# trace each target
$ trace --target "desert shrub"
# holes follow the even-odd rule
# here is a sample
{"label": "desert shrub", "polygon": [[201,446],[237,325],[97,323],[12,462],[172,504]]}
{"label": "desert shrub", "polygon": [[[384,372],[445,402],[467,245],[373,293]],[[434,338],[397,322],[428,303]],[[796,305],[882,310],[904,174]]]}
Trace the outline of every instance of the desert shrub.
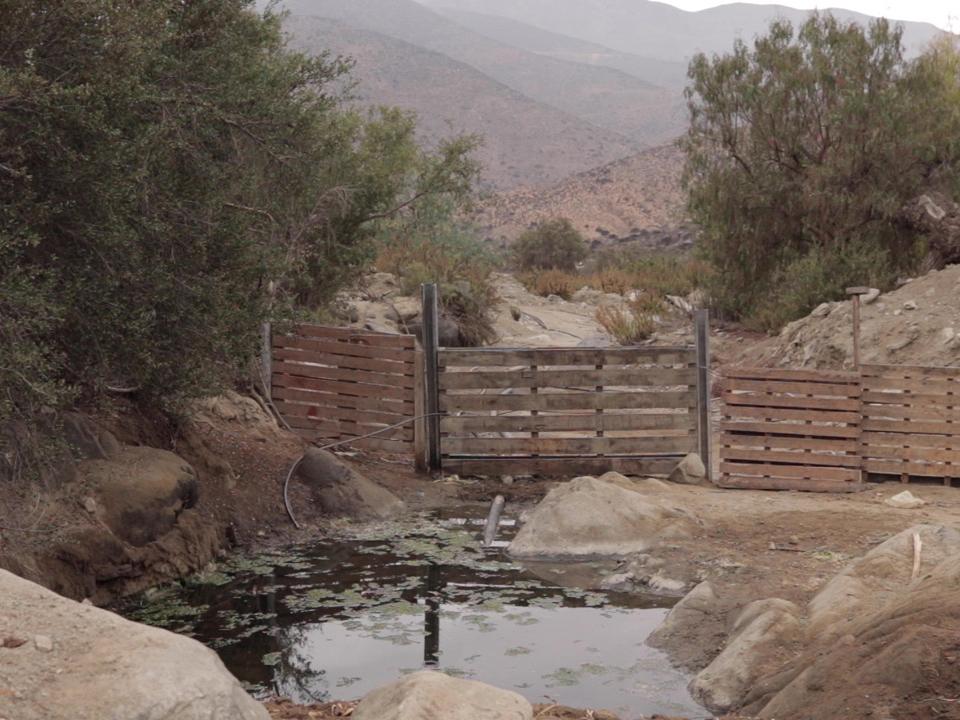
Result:
{"label": "desert shrub", "polygon": [[597,278],[615,273],[612,277],[620,276],[629,278],[628,289],[643,289],[660,296],[671,295],[686,296],[695,289],[702,287],[709,272],[709,265],[690,253],[675,253],[659,252],[637,247],[615,247],[600,251],[595,261]]}
{"label": "desert shrub", "polygon": [[582,236],[568,219],[558,219],[543,222],[521,234],[513,244],[513,253],[517,266],[522,270],[555,269],[573,272],[587,256],[587,246]]}
{"label": "desert shrub", "polygon": [[656,327],[656,323],[653,313],[648,312],[641,303],[632,302],[623,307],[604,305],[597,309],[595,317],[598,323],[618,342],[622,345],[631,345],[651,337]]}
{"label": "desert shrub", "polygon": [[588,277],[590,286],[603,292],[624,295],[632,289],[638,286],[636,277],[626,270],[615,267],[611,267],[599,271]]}
{"label": "desert shrub", "polygon": [[520,279],[530,292],[543,297],[554,295],[558,296],[566,300],[570,300],[575,292],[585,284],[581,277],[561,270],[551,269],[537,272],[525,273]]}

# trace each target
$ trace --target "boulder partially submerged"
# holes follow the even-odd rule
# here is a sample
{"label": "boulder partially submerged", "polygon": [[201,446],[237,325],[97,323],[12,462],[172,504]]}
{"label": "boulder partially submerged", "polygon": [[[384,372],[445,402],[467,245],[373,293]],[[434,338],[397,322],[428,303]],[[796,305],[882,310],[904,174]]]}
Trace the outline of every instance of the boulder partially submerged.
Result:
{"label": "boulder partially submerged", "polygon": [[360,474],[329,452],[312,447],[306,451],[299,465],[298,474],[301,479],[311,490],[314,497],[324,513],[332,517],[346,517],[354,519],[386,519],[401,513],[405,508],[404,503],[394,494]]}
{"label": "boulder partially submerged", "polygon": [[266,710],[246,693],[238,681],[228,672],[215,653],[194,640],[162,630],[128,621],[113,613],[69,600],[5,571],[0,571],[0,595],[3,599],[0,618],[0,656],[0,717],[21,720],[211,720],[219,718],[234,720],[269,720]]}
{"label": "boulder partially submerged", "polygon": [[662,541],[688,536],[696,524],[694,517],[680,505],[675,488],[656,480],[632,481],[617,473],[607,473],[599,478],[580,477],[551,490],[533,511],[509,547],[509,555],[519,558],[572,560],[606,556],[623,556],[647,551]]}

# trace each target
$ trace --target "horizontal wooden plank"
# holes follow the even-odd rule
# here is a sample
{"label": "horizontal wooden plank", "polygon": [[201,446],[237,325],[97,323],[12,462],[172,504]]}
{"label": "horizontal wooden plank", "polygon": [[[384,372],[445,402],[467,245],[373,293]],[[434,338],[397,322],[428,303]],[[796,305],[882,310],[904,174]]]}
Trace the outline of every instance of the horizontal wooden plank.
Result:
{"label": "horizontal wooden plank", "polygon": [[941,435],[955,437],[960,435],[960,423],[930,422],[925,422],[902,420],[888,420],[865,417],[862,421],[862,427],[863,431],[890,433],[923,434]]}
{"label": "horizontal wooden plank", "polygon": [[721,433],[719,439],[720,446],[736,446],[752,448],[761,448],[768,447],[773,449],[792,450],[801,450],[815,452],[844,453],[856,453],[860,447],[855,439],[824,439],[818,438],[751,435],[728,433]]}
{"label": "horizontal wooden plank", "polygon": [[477,348],[465,349],[443,348],[438,352],[438,360],[441,367],[507,367],[519,365],[555,366],[600,365],[692,365],[696,360],[695,350],[691,348],[676,347],[603,348],[591,349],[567,348]]}
{"label": "horizontal wooden plank", "polygon": [[885,405],[864,405],[863,410],[864,418],[877,419],[891,419],[926,422],[951,422],[958,425],[956,432],[960,434],[960,404],[954,408],[929,404],[918,404],[913,406]]}
{"label": "horizontal wooden plank", "polygon": [[836,398],[808,397],[792,395],[766,395],[751,393],[738,393],[724,392],[722,396],[724,402],[729,405],[742,406],[788,408],[831,411],[831,410],[860,412],[860,400],[856,398]]}
{"label": "horizontal wooden plank", "polygon": [[809,466],[805,465],[780,465],[757,463],[747,463],[721,462],[720,469],[722,473],[741,476],[758,476],[776,478],[806,478],[820,480],[825,480],[859,482],[860,478],[860,469],[850,468]]}
{"label": "horizontal wooden plank", "polygon": [[335,393],[329,393],[278,386],[272,389],[272,398],[314,405],[318,407],[337,408],[346,408],[360,410],[369,410],[386,413],[395,413],[402,416],[413,416],[414,408],[414,402],[393,400],[382,398],[374,398],[342,395]]}
{"label": "horizontal wooden plank", "polygon": [[675,437],[646,437],[632,438],[610,437],[554,438],[514,438],[492,437],[470,438],[448,437],[442,439],[441,448],[444,455],[482,455],[487,454],[499,456],[510,454],[515,455],[564,455],[618,454],[627,455],[688,453],[695,450],[696,438],[691,434]]}
{"label": "horizontal wooden plank", "polygon": [[730,475],[723,475],[718,482],[719,487],[729,489],[790,491],[838,493],[860,492],[866,488],[865,483],[828,480],[770,478]]}
{"label": "horizontal wooden plank", "polygon": [[948,463],[957,464],[960,469],[960,443],[956,449],[939,449],[919,447],[869,446],[864,446],[861,451],[864,458],[875,459],[906,460],[929,463]]}
{"label": "horizontal wooden plank", "polygon": [[369,358],[374,359],[389,360],[406,363],[412,366],[414,362],[415,350],[373,346],[355,343],[337,341],[332,339],[316,339],[291,336],[274,336],[273,341],[273,348],[295,348],[328,355]]}
{"label": "horizontal wooden plank", "polygon": [[292,348],[273,348],[272,355],[274,361],[288,361],[296,363],[309,363],[349,369],[373,371],[392,375],[414,377],[414,367],[411,363],[387,360],[321,353]]}
{"label": "horizontal wooden plank", "polygon": [[956,465],[934,464],[924,464],[915,462],[866,458],[863,462],[863,469],[867,472],[876,474],[899,475],[908,475],[921,477],[950,478],[960,478],[960,466]]}
{"label": "horizontal wooden plank", "polygon": [[354,383],[377,386],[396,387],[408,389],[412,398],[414,383],[414,378],[410,376],[393,375],[369,371],[316,365],[283,361],[277,361],[272,364],[273,373],[299,377],[305,377]]}
{"label": "horizontal wooden plank", "polygon": [[440,374],[439,383],[441,390],[468,389],[546,388],[590,388],[598,386],[690,386],[696,383],[696,370],[688,368],[619,368],[563,370],[534,370],[526,368],[502,371],[479,371],[455,372],[445,371]]}
{"label": "horizontal wooden plank", "polygon": [[373,398],[385,398],[413,402],[413,390],[406,388],[343,382],[311,378],[278,373],[274,373],[272,377],[273,386],[317,391],[346,396],[357,396]]}
{"label": "horizontal wooden plank", "polygon": [[386,429],[382,426],[362,424],[326,419],[292,416],[284,418],[292,428],[312,430],[322,437],[333,438],[359,437],[374,432],[378,433],[376,437],[410,442],[414,441],[412,428],[403,427]]}
{"label": "horizontal wooden plank", "polygon": [[822,423],[841,423],[856,425],[860,420],[860,413],[856,412],[793,409],[787,408],[761,408],[737,406],[725,408],[725,414],[733,418],[759,419],[773,421],[788,421]]}
{"label": "horizontal wooden plank", "polygon": [[307,337],[328,338],[360,343],[372,346],[396,348],[415,348],[416,338],[412,335],[384,333],[354,328],[333,327],[308,324],[300,324],[295,327],[293,334],[299,336]]}
{"label": "horizontal wooden plank", "polygon": [[943,367],[896,365],[880,365],[870,364],[861,366],[861,374],[865,377],[898,378],[947,379],[960,380],[960,367]]}
{"label": "horizontal wooden plank", "polygon": [[898,391],[915,393],[919,394],[960,395],[960,383],[933,379],[870,378],[864,378],[863,383],[864,392],[885,392]]}
{"label": "horizontal wooden plank", "polygon": [[696,417],[688,412],[679,413],[619,414],[608,413],[575,415],[556,415],[448,416],[441,419],[441,431],[451,433],[486,432],[617,431],[692,429],[696,423]]}
{"label": "horizontal wooden plank", "polygon": [[888,405],[905,405],[909,406],[925,404],[934,405],[938,407],[949,406],[960,408],[960,393],[952,394],[919,393],[895,391],[888,392],[871,390],[863,392],[862,403]]}
{"label": "horizontal wooden plank", "polygon": [[734,462],[744,461],[777,464],[789,464],[819,466],[851,467],[856,468],[860,467],[861,458],[857,455],[835,455],[798,451],[755,449],[749,449],[725,447],[720,450],[721,461]]}
{"label": "horizontal wooden plank", "polygon": [[344,408],[327,407],[296,403],[275,399],[274,404],[284,418],[297,417],[323,419],[378,426],[392,425],[412,418],[413,414],[401,414]]}
{"label": "horizontal wooden plank", "polygon": [[800,436],[816,438],[858,438],[861,429],[851,426],[837,426],[794,423],[737,422],[724,421],[720,425],[721,432],[734,433],[753,433],[773,436],[777,435]]}
{"label": "horizontal wooden plank", "polygon": [[591,458],[488,458],[484,459],[466,458],[443,458],[442,463],[444,472],[458,474],[463,476],[474,475],[487,476],[510,475],[534,475],[569,478],[579,475],[600,475],[606,472],[615,471],[625,475],[638,476],[665,476],[671,473],[680,460],[680,456],[671,458],[621,458],[613,457]]}
{"label": "horizontal wooden plank", "polygon": [[[394,440],[377,438],[355,439],[345,438],[348,442],[343,445],[337,446],[343,449],[359,449],[401,455],[410,455],[412,451],[412,443]],[[339,438],[332,439],[319,436],[314,430],[297,428],[295,432],[305,439],[318,445],[322,445],[328,442],[338,442]]]}
{"label": "horizontal wooden plank", "polygon": [[943,448],[949,445],[960,448],[960,436],[929,435],[908,433],[863,432],[861,436],[861,443],[866,446],[907,446],[921,448]]}
{"label": "horizontal wooden plank", "polygon": [[789,394],[805,396],[810,395],[851,399],[859,397],[860,393],[859,384],[843,384],[800,382],[782,382],[767,380],[750,380],[731,378],[725,381],[724,385],[727,390],[764,394]]}
{"label": "horizontal wooden plank", "polygon": [[687,391],[550,393],[522,395],[502,394],[481,395],[477,394],[462,395],[444,394],[440,396],[440,409],[450,413],[477,411],[493,411],[497,412],[533,410],[548,411],[614,409],[672,409],[689,408],[695,404],[695,397],[692,390]]}
{"label": "horizontal wooden plank", "polygon": [[765,380],[785,382],[802,382],[858,385],[861,377],[856,373],[837,371],[813,370],[792,370],[777,368],[755,368],[732,366],[725,366],[722,371],[723,377],[731,379],[756,380]]}

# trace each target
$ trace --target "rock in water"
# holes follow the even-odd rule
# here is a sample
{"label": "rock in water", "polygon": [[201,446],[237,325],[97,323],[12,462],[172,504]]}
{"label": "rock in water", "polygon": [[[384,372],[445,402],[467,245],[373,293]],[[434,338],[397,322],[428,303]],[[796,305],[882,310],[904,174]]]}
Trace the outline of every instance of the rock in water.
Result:
{"label": "rock in water", "polygon": [[669,476],[669,481],[680,484],[697,485],[701,485],[708,484],[706,476],[706,469],[703,462],[698,454],[691,453],[684,457]]}
{"label": "rock in water", "polygon": [[499,689],[479,682],[453,678],[439,672],[421,671],[407,676],[395,683],[373,691],[363,698],[352,715],[353,720],[532,720],[533,710],[529,702],[514,692]]}
{"label": "rock in water", "polygon": [[223,720],[270,720],[263,706],[251,698],[228,672],[215,653],[192,639],[128,621],[113,613],[66,599],[6,571],[0,571],[0,595],[3,599],[0,637],[16,632],[36,636],[36,648],[29,644],[6,652],[10,655],[0,666],[0,687],[17,690],[0,693],[0,717],[21,720]]}
{"label": "rock in water", "polygon": [[648,550],[662,539],[686,536],[696,524],[694,518],[675,501],[675,494],[683,491],[656,480],[650,479],[634,482],[617,473],[608,473],[600,478],[586,477],[577,478],[550,491],[534,510],[509,547],[509,552],[513,557],[574,559],[601,556],[622,556]]}
{"label": "rock in water", "polygon": [[401,513],[405,507],[404,503],[392,493],[355,471],[330,452],[313,448],[306,451],[298,471],[299,476],[311,489],[314,496],[326,514],[337,517],[347,517],[361,519],[385,519]]}

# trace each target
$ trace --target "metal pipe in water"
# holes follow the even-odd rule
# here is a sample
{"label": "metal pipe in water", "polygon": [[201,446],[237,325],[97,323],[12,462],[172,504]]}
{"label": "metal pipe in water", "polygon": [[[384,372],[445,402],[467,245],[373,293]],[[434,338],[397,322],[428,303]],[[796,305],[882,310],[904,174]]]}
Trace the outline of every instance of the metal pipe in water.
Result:
{"label": "metal pipe in water", "polygon": [[501,495],[497,495],[491,505],[484,532],[483,547],[491,547],[495,539],[498,523],[499,525],[500,516],[505,504],[505,498]]}

